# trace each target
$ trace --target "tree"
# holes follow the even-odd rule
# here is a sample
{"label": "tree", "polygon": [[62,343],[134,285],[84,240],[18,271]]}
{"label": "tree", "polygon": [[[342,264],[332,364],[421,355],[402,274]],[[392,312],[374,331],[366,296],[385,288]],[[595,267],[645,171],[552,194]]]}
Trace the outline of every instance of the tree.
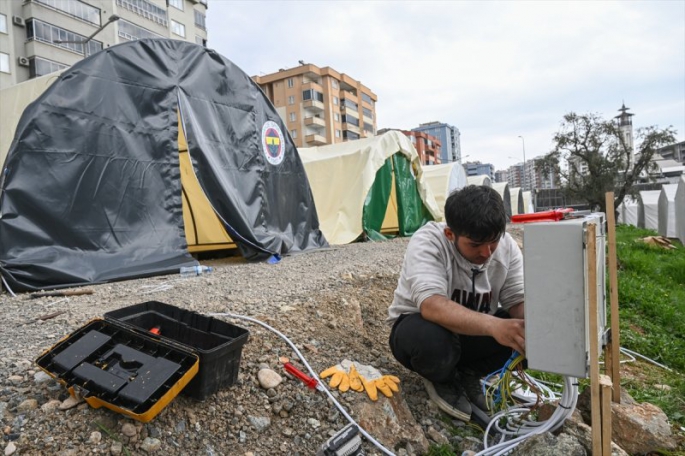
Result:
{"label": "tree", "polygon": [[[578,115],[572,112],[565,115],[561,124],[561,130],[553,136],[554,149],[536,163],[536,168],[543,173],[554,172],[562,177],[564,190],[568,197],[586,202],[592,207],[599,207],[601,211],[606,212],[605,192],[613,191],[615,196],[614,207],[617,208],[627,194],[633,194],[633,186],[639,179],[643,171],[651,172],[656,165],[651,161],[658,148],[675,143],[676,130],[671,127],[662,130],[653,126],[637,129],[635,144],[639,144],[634,152],[618,125],[610,120],[608,121],[595,114]],[[632,167],[630,158],[633,153]]]}

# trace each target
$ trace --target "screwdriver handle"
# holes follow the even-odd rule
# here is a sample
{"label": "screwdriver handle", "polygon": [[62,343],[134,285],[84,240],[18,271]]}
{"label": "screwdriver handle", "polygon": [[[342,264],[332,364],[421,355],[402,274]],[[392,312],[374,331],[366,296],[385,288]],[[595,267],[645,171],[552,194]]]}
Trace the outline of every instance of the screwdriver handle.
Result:
{"label": "screwdriver handle", "polygon": [[311,389],[316,389],[318,384],[318,380],[309,376],[302,372],[289,362],[284,363],[284,367],[286,371],[293,375],[304,383]]}

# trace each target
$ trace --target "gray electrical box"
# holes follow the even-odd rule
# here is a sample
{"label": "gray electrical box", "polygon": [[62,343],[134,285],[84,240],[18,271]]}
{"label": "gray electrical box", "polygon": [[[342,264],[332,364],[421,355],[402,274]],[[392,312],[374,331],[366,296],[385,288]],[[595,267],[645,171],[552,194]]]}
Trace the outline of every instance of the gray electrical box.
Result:
{"label": "gray electrical box", "polygon": [[[605,218],[603,213],[593,213],[581,218],[552,222],[531,223],[524,226],[525,323],[526,343],[526,354],[529,368],[542,371],[577,377],[587,378],[589,374],[590,337],[598,337],[598,347],[602,346],[604,330],[606,325],[605,286]],[[589,296],[587,266],[586,231],[588,222],[596,225],[596,237],[598,334],[589,334]]]}

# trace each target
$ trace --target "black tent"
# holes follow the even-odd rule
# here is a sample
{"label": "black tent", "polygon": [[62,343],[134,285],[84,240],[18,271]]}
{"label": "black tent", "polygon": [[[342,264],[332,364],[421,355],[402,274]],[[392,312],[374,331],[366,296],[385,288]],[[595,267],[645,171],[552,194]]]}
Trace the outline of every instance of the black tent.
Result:
{"label": "black tent", "polygon": [[113,46],[80,62],[66,71],[25,111],[17,127],[0,182],[0,272],[12,290],[50,289],[169,273],[196,263],[189,252],[185,231],[179,151],[179,143],[187,141],[188,164],[213,212],[246,259],[259,259],[328,246],[321,232],[307,177],[295,147],[275,109],[255,83],[242,70],[216,52],[188,42],[164,39],[146,39]]}

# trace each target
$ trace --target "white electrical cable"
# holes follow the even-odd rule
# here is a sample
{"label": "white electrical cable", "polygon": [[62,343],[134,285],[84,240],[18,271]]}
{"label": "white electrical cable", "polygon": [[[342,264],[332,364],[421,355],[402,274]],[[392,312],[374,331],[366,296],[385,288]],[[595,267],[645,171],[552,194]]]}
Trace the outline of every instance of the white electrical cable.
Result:
{"label": "white electrical cable", "polygon": [[323,382],[318,379],[318,377],[297,347],[283,334],[274,328],[265,323],[251,317],[227,313],[210,313],[209,316],[216,317],[225,317],[241,319],[255,323],[260,325],[276,334],[288,343],[300,359],[307,369],[312,377],[317,380],[318,384],[322,386],[321,391],[325,392],[328,397],[348,421],[358,427],[363,436],[384,453],[389,456],[396,456],[391,451],[384,447],[381,443],[377,441],[358,424],[355,421],[339,403],[331,393]]}
{"label": "white electrical cable", "polygon": [[[484,443],[485,449],[475,456],[499,456],[507,454],[523,441],[531,436],[558,429],[573,412],[576,406],[578,395],[577,379],[573,377],[564,377],[564,388],[558,405],[551,417],[547,421],[537,422],[522,419],[532,410],[528,407],[522,406],[516,406],[495,414],[490,420],[485,432]],[[489,446],[488,435],[493,428],[502,436],[499,443]],[[499,423],[504,419],[504,427]],[[535,405],[531,402],[529,406]]]}
{"label": "white electrical cable", "polygon": [[621,347],[620,346],[620,351],[629,356],[636,356],[664,369],[668,371],[672,371],[672,369],[649,358],[634,351]]}

